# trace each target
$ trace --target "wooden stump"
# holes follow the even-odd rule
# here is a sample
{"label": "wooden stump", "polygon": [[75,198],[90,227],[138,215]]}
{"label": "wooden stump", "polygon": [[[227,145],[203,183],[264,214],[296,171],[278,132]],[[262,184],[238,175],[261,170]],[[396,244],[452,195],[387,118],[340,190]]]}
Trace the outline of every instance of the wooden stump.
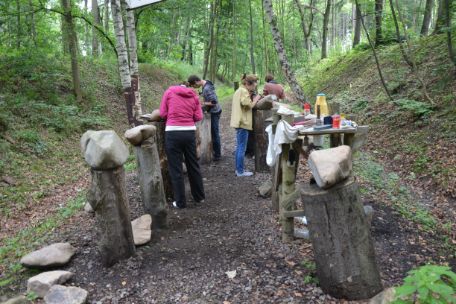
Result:
{"label": "wooden stump", "polygon": [[268,139],[267,134],[265,131],[266,125],[265,121],[271,114],[271,110],[261,110],[253,109],[253,128],[254,138],[255,146],[254,144],[255,164],[255,172],[270,172],[270,169],[266,162],[267,151],[268,145]]}
{"label": "wooden stump", "polygon": [[135,248],[132,231],[128,201],[126,196],[125,173],[123,166],[110,170],[97,170],[91,169],[92,181],[88,196],[88,200],[95,212],[97,221],[98,233],[98,244],[103,265],[110,267],[120,260],[128,258],[135,254]]}
{"label": "wooden stump", "polygon": [[152,124],[157,128],[156,137],[157,146],[160,162],[161,174],[162,176],[165,195],[167,199],[173,199],[173,193],[171,181],[168,171],[168,162],[165,149],[165,130],[166,126],[165,122],[161,121],[159,122],[153,122]]}
{"label": "wooden stump", "polygon": [[135,150],[138,164],[138,173],[141,196],[145,212],[151,215],[152,219],[152,228],[166,228],[167,222],[166,200],[161,172],[159,154],[158,154],[156,138],[152,136],[142,142],[141,146],[135,146]]}
{"label": "wooden stump", "polygon": [[200,141],[199,148],[200,157],[199,162],[202,164],[207,164],[211,163],[212,159],[213,149],[212,145],[211,128],[211,113],[204,113],[204,117],[203,120],[197,123],[197,127],[199,134]]}
{"label": "wooden stump", "polygon": [[320,189],[316,184],[302,186],[301,193],[307,219],[317,267],[317,275],[323,291],[336,298],[344,298],[350,300],[355,300],[371,298],[382,290],[380,277],[375,260],[375,254],[372,240],[362,204],[360,203],[358,186],[354,178],[348,178],[347,180],[327,190]]}

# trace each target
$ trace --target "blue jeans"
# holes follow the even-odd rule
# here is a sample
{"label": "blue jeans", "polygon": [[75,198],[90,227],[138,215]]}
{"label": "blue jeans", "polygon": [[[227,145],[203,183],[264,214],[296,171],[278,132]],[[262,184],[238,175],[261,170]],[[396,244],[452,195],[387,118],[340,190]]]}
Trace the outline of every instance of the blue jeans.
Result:
{"label": "blue jeans", "polygon": [[237,142],[235,160],[235,164],[237,173],[242,174],[244,171],[244,158],[247,145],[249,132],[247,129],[237,128],[236,129],[236,136]]}
{"label": "blue jeans", "polygon": [[219,113],[211,113],[211,133],[213,149],[213,157],[217,159],[221,157],[221,144],[219,130],[219,122],[221,114],[221,110]]}

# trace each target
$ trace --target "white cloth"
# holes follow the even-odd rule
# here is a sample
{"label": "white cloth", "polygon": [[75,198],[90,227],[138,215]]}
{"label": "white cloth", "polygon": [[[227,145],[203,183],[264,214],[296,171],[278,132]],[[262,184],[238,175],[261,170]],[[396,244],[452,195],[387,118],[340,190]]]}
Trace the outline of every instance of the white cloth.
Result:
{"label": "white cloth", "polygon": [[268,134],[268,146],[267,155],[266,159],[267,165],[271,167],[275,165],[278,157],[282,151],[281,144],[292,143],[297,139],[299,127],[294,127],[287,123],[286,121],[280,120],[277,125],[275,135],[273,134],[272,129],[272,125],[270,125],[265,129]]}

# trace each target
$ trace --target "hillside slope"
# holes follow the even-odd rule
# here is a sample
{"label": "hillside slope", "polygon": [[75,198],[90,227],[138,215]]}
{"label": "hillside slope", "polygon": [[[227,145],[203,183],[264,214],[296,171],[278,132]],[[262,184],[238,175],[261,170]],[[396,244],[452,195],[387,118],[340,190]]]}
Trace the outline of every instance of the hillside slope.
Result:
{"label": "hillside slope", "polygon": [[380,81],[374,58],[370,49],[361,47],[343,56],[323,61],[300,79],[307,93],[313,96],[320,92],[326,93],[330,102],[339,102],[343,113],[357,114],[358,123],[370,125],[369,138],[366,150],[392,172],[398,173],[400,181],[405,183],[417,193],[416,201],[432,212],[436,219],[446,225],[454,242],[456,238],[456,89],[456,82],[454,68],[448,57],[445,36],[429,36],[414,43],[412,52],[416,61],[419,75],[424,81],[434,104],[423,98],[423,89],[416,77],[404,62],[398,45],[385,46],[378,49],[380,64],[389,89],[395,101],[390,101],[385,93]]}
{"label": "hillside slope", "polygon": [[[87,168],[80,154],[79,139],[87,129],[113,129],[121,136],[128,127],[125,105],[122,97],[116,62],[112,59],[81,59],[81,78],[84,91],[84,101],[78,105],[71,93],[71,73],[68,59],[55,57],[44,53],[24,53],[0,55],[0,70],[5,71],[0,77],[0,228],[0,274],[7,266],[14,270],[17,265],[13,261],[31,247],[40,242],[38,237],[58,226],[62,219],[67,219],[85,203],[84,193],[87,183]],[[157,107],[163,92],[170,84],[177,83],[181,76],[165,68],[144,64],[140,68],[142,97],[148,111]],[[127,164],[133,164],[135,160],[131,158]],[[0,275],[0,286],[4,277]]]}

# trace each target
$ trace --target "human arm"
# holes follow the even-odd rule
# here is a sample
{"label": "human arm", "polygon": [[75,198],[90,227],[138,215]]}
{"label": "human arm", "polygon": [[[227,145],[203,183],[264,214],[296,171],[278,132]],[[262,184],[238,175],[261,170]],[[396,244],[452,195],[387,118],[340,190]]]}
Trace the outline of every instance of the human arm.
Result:
{"label": "human arm", "polygon": [[248,90],[243,90],[240,95],[240,103],[242,107],[251,108],[253,108],[256,104],[260,98],[260,96],[258,95],[254,97],[253,102],[251,99]]}
{"label": "human arm", "polygon": [[168,111],[168,103],[169,91],[167,90],[164,94],[162,98],[162,99],[159,110],[160,110],[160,117],[165,120],[167,119]]}

